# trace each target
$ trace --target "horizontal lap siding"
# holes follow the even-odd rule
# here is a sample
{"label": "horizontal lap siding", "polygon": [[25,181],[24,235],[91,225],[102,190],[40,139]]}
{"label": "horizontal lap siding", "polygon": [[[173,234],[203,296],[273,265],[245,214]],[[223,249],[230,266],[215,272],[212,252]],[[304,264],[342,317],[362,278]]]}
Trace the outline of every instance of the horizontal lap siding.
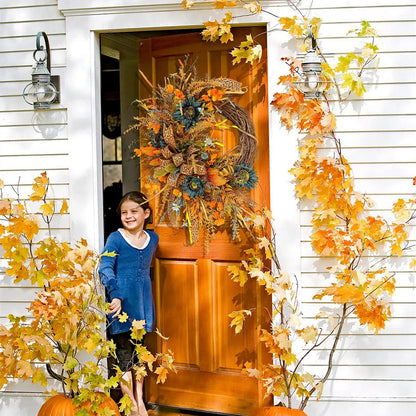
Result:
{"label": "horizontal lap siding", "polygon": [[[323,21],[320,33],[319,46],[330,61],[348,52],[351,44],[358,43],[345,35],[348,30],[358,28],[361,20],[368,20],[379,33],[376,43],[380,47],[378,69],[375,76],[365,76],[366,94],[361,98],[356,97],[340,112],[334,105],[334,111],[337,115],[337,131],[343,147],[343,153],[351,165],[354,173],[356,190],[369,196],[377,204],[371,211],[373,215],[381,215],[391,218],[390,211],[393,203],[400,197],[408,198],[414,196],[415,188],[412,183],[416,173],[416,3],[405,1],[392,2],[388,1],[353,0],[338,1],[321,0],[312,2],[312,10],[308,15],[321,17]],[[348,329],[341,340],[330,379],[319,402],[312,400],[306,409],[308,416],[348,415],[352,412],[368,416],[398,414],[402,416],[414,416],[416,411],[416,301],[415,274],[409,268],[410,253],[405,253],[402,259],[390,261],[390,269],[395,272],[397,289],[391,300],[392,318],[378,335],[369,334],[361,329],[356,318],[348,318],[346,325]],[[311,323],[318,312],[332,307],[331,303],[324,300],[320,302],[312,300],[313,295],[328,282],[325,278],[326,267],[334,263],[331,259],[319,260],[311,249],[310,240],[312,212],[308,204],[301,204],[301,249],[302,261],[301,293],[305,321]],[[308,357],[308,369],[311,373],[324,374],[329,345]],[[323,154],[335,154],[329,142],[322,150]],[[411,228],[411,242],[415,243],[415,227]]]}
{"label": "horizontal lap siding", "polygon": [[21,192],[30,192],[30,185],[35,177],[46,170],[53,188],[54,198],[63,198],[68,196],[69,175],[68,170],[68,148],[66,110],[60,104],[47,111],[34,111],[22,98],[23,88],[30,82],[33,62],[33,53],[36,43],[36,33],[43,30],[48,35],[51,51],[51,74],[60,75],[64,74],[66,41],[65,36],[65,21],[58,9],[56,0],[19,0],[2,6],[0,17],[0,178],[8,185],[21,183]]}
{"label": "horizontal lap siding", "polygon": [[[33,62],[33,52],[36,46],[36,33],[43,30],[48,35],[51,51],[51,72],[55,75],[64,75],[66,46],[65,31],[65,20],[58,10],[56,0],[15,0],[2,3],[0,14],[0,178],[7,185],[19,186],[20,193],[25,199],[30,192],[33,179],[42,172],[47,171],[52,186],[50,194],[59,211],[63,198],[68,198],[69,177],[68,148],[66,111],[62,104],[46,111],[35,112],[22,98],[23,88],[30,82]],[[10,384],[0,395],[0,415],[13,414],[35,415],[43,401],[42,386],[17,381]],[[5,274],[5,263],[0,261],[0,324],[6,324],[8,313],[27,314],[26,309],[35,292],[29,281],[13,284],[11,278]],[[53,234],[64,239],[70,239],[69,214],[54,217],[51,225]],[[45,225],[40,234],[45,237],[49,234]]]}

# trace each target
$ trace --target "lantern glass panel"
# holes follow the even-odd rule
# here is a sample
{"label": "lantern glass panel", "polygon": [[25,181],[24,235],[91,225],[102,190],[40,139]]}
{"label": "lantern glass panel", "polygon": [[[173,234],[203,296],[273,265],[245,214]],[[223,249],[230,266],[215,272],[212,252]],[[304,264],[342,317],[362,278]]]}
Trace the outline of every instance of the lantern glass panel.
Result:
{"label": "lantern glass panel", "polygon": [[27,103],[35,106],[35,108],[49,108],[51,102],[53,102],[57,95],[57,91],[55,87],[50,83],[37,82],[35,83],[28,84],[23,92],[23,97]]}

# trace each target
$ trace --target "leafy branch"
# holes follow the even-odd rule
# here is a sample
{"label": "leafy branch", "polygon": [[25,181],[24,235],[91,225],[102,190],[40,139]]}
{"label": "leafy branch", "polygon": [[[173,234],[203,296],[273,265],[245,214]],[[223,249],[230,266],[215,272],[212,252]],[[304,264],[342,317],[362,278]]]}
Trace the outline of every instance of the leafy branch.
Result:
{"label": "leafy branch", "polygon": [[[29,281],[38,289],[27,310],[30,315],[30,323],[25,316],[8,315],[9,325],[0,325],[0,387],[6,385],[11,377],[31,380],[42,385],[46,389],[50,388],[47,375],[58,381],[65,396],[73,398],[80,414],[86,414],[82,409],[83,403],[97,403],[98,391],[109,395],[109,390],[122,380],[123,372],[116,366],[116,376],[107,378],[107,370],[104,360],[115,354],[115,344],[106,339],[105,331],[107,306],[98,287],[97,267],[101,258],[91,250],[85,240],[74,243],[62,242],[51,236],[51,220],[56,213],[55,202],[49,200],[47,195],[50,185],[46,173],[42,173],[34,182],[29,200],[40,204],[38,214],[31,213],[18,193],[17,199],[4,198],[4,182],[0,180],[0,217],[0,245],[4,252],[3,257],[7,262],[6,274],[16,282]],[[169,371],[175,371],[172,352],[152,355],[140,342],[144,335],[144,321],[133,320],[132,342],[135,346],[139,360],[142,365],[140,377],[146,375],[148,369],[157,373],[157,382],[164,382]],[[89,411],[98,416],[105,414],[109,416],[108,410],[95,405]],[[39,238],[41,221],[48,225],[49,237]],[[128,399],[122,398],[122,407],[127,415],[132,410]],[[68,206],[64,199],[59,214],[66,214]],[[57,394],[52,388],[51,394]]]}

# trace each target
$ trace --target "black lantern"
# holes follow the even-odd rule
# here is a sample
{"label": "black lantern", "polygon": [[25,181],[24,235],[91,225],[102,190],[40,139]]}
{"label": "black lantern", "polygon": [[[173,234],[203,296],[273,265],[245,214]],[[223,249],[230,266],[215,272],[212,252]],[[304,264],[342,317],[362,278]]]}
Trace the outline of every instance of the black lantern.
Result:
{"label": "black lantern", "polygon": [[[59,76],[51,76],[50,71],[50,51],[48,38],[45,32],[38,32],[36,40],[36,49],[33,53],[33,57],[36,63],[36,65],[32,73],[32,82],[25,87],[23,91],[23,97],[26,102],[34,107],[35,110],[42,109],[49,109],[51,104],[59,102]],[[44,40],[45,46],[41,45],[41,36]]]}
{"label": "black lantern", "polygon": [[311,25],[308,28],[308,34],[307,38],[311,38],[311,46],[306,53],[306,55],[302,63],[302,67],[301,80],[294,83],[297,89],[298,89],[303,93],[306,100],[315,99],[319,99],[324,91],[328,88],[329,83],[322,75],[322,59],[317,53],[317,45],[316,40],[312,32]]}

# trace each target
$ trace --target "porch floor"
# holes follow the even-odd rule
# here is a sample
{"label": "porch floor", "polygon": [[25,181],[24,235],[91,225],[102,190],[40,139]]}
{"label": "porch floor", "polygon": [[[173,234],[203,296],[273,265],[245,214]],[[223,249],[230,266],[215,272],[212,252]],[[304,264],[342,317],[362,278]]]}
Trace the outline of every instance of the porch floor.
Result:
{"label": "porch floor", "polygon": [[221,413],[205,411],[201,411],[171,407],[155,405],[148,405],[148,412],[149,416],[240,416],[238,415],[233,415],[226,413]]}

